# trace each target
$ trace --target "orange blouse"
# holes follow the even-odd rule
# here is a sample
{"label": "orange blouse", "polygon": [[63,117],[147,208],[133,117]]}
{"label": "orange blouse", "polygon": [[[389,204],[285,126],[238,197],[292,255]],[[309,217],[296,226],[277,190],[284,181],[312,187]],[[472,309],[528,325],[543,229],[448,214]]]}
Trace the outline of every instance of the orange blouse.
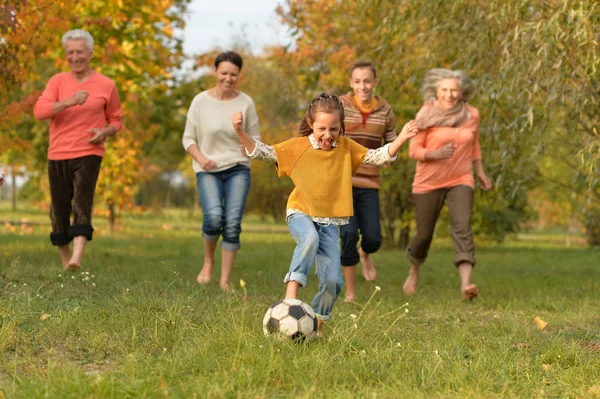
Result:
{"label": "orange blouse", "polygon": [[[481,159],[481,152],[479,142],[479,135],[480,117],[477,109],[467,104],[470,116],[468,120],[460,127],[432,127],[421,131],[410,141],[409,156],[417,161],[416,171],[413,182],[413,193],[426,193],[434,190],[453,187],[459,185],[466,185],[474,188],[473,161]],[[439,149],[452,141],[455,145],[455,152],[451,158],[440,160],[425,160],[425,152]]]}

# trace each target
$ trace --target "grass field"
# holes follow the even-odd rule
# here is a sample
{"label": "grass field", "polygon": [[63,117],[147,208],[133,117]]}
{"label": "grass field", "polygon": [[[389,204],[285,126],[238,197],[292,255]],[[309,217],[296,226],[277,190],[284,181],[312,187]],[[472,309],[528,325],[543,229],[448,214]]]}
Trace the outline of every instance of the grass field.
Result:
{"label": "grass field", "polygon": [[[423,270],[418,295],[408,298],[400,291],[409,264],[400,250],[384,250],[374,255],[379,277],[373,284],[359,280],[358,304],[337,303],[321,338],[306,346],[264,338],[261,323],[266,308],[284,295],[283,279],[294,245],[284,225],[249,220],[242,237],[242,246],[233,275],[234,293],[221,293],[216,282],[204,287],[194,283],[202,261],[200,217],[166,213],[161,217],[142,216],[123,220],[121,230],[109,237],[104,219],[95,220],[98,233],[88,247],[83,271],[74,274],[61,271],[58,255],[48,240],[47,214],[29,208],[14,214],[5,206],[0,206],[0,220],[28,220],[42,225],[0,225],[0,398],[163,398],[232,398],[351,398],[524,398],[561,397],[600,398],[600,252],[580,247],[567,249],[546,244],[519,241],[500,246],[478,247],[474,280],[482,293],[472,304],[459,301],[458,278],[447,241],[438,239]],[[300,298],[309,303],[316,290],[316,277],[312,275]],[[549,324],[541,331],[533,321],[537,315]],[[247,301],[238,282],[246,281]]]}

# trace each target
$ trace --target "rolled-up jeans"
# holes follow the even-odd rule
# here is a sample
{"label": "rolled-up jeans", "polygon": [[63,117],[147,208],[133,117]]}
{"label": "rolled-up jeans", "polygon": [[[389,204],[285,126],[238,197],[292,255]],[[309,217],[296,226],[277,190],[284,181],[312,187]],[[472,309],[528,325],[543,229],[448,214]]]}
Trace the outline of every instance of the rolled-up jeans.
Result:
{"label": "rolled-up jeans", "polygon": [[210,241],[216,241],[221,234],[223,238],[221,245],[223,249],[234,252],[240,249],[241,222],[251,180],[250,170],[247,166],[239,164],[231,168],[216,172],[198,172],[196,175],[198,191],[203,212],[203,221],[202,230],[204,239]]}
{"label": "rolled-up jeans", "polygon": [[343,281],[341,271],[338,229],[337,225],[314,223],[310,217],[302,213],[294,213],[287,217],[288,227],[293,238],[297,244],[293,254],[289,270],[284,279],[284,283],[294,281],[305,287],[308,275],[314,262],[316,266],[316,274],[319,280],[319,289],[312,302],[312,307],[321,320],[330,320],[333,306],[342,289]]}

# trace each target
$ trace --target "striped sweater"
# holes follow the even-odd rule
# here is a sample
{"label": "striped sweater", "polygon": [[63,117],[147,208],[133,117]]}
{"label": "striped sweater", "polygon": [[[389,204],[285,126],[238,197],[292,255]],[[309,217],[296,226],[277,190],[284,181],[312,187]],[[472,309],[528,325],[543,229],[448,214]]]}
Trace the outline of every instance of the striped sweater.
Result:
{"label": "striped sweater", "polygon": [[[386,100],[376,95],[377,104],[372,113],[363,116],[360,110],[357,106],[353,97],[353,93],[350,92],[340,97],[344,107],[345,117],[345,136],[352,139],[365,147],[369,149],[375,149],[381,147],[384,142],[387,143],[392,142],[397,136],[395,128],[395,117],[392,108]],[[379,166],[362,164],[359,168],[357,172],[352,179],[352,187],[381,189]]]}

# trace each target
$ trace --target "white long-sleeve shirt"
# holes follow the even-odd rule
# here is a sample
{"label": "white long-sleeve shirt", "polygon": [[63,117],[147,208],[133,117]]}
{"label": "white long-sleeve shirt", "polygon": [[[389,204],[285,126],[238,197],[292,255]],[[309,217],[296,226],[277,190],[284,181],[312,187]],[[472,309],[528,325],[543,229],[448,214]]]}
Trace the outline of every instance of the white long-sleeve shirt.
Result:
{"label": "white long-sleeve shirt", "polygon": [[[195,96],[188,111],[185,129],[182,140],[182,144],[186,151],[191,144],[196,144],[203,155],[207,158],[217,163],[217,167],[209,172],[216,172],[228,169],[239,163],[250,167],[251,159],[241,153],[239,139],[232,125],[231,117],[233,113],[241,111],[243,115],[244,129],[254,140],[260,140],[258,118],[255,106],[251,97],[242,92],[234,99],[224,101],[216,99],[210,96],[206,90]],[[198,162],[193,159],[193,168],[196,173],[204,171]]]}

